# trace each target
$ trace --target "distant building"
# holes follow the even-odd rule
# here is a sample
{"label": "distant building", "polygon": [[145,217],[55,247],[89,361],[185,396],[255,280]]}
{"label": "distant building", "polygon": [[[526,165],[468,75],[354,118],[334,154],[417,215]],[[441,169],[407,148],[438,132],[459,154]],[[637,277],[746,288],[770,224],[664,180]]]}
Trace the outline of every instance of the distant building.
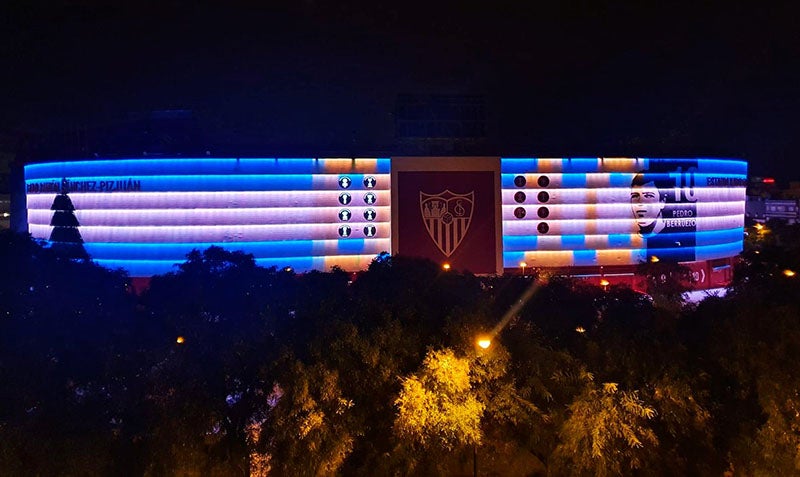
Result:
{"label": "distant building", "polygon": [[771,220],[782,220],[789,224],[799,223],[800,219],[800,182],[789,182],[789,189],[781,189],[774,178],[751,177],[748,182],[746,210],[745,217],[757,222],[765,222]]}

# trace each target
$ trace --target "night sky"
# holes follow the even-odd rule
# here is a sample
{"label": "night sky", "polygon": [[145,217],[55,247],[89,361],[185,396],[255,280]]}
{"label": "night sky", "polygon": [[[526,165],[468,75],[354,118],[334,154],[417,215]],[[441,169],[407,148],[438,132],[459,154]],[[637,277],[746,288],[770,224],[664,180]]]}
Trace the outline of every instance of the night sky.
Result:
{"label": "night sky", "polygon": [[495,154],[553,156],[738,156],[750,161],[752,174],[800,180],[800,122],[796,113],[800,108],[800,6],[746,6],[735,2],[693,2],[689,7],[655,6],[643,1],[602,6],[593,1],[492,3],[428,2],[327,2],[303,0],[276,7],[266,1],[260,7],[235,1],[224,8],[198,7],[189,2],[169,1],[133,6],[104,6],[100,1],[6,2],[0,13],[0,132],[6,145],[25,131],[119,124],[124,118],[154,110],[191,109],[212,143],[260,147],[265,154],[289,145],[313,153],[320,150],[391,151],[394,139],[394,111],[397,94],[474,94],[486,97],[491,148]]}

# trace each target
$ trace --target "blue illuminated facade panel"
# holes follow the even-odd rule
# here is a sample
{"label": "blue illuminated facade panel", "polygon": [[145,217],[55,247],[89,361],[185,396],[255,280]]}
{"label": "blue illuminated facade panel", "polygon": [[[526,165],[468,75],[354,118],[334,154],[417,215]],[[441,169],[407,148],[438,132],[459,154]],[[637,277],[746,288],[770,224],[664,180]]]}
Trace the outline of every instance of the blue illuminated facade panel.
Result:
{"label": "blue illuminated facade panel", "polygon": [[[325,271],[334,266],[353,271],[365,269],[378,253],[394,250],[392,225],[398,232],[425,225],[419,194],[402,203],[408,210],[401,220],[392,206],[392,196],[405,190],[399,180],[392,191],[392,160],[385,158],[172,158],[37,163],[25,166],[25,180],[28,230],[34,237],[56,243],[77,237],[86,253],[102,266],[125,269],[133,276],[149,276],[173,271],[191,250],[217,245],[252,254],[259,265]],[[525,267],[628,267],[652,259],[682,262],[698,262],[734,257],[742,250],[747,164],[739,160],[709,159],[596,158],[483,158],[492,160],[485,199],[461,199],[477,210],[496,210],[497,225],[484,241],[495,237],[502,251],[493,270],[515,269],[525,262]],[[458,187],[465,174],[450,166],[437,170],[431,157],[420,177],[436,177],[427,187],[436,192],[445,178]],[[486,227],[465,228],[460,246],[467,251],[474,234]]]}
{"label": "blue illuminated facade panel", "polygon": [[532,267],[552,267],[633,265],[652,259],[685,262],[701,261],[735,256],[742,250],[747,169],[745,161],[711,159],[582,158],[501,158],[501,171],[503,214],[503,260],[505,268],[519,267],[520,262]]}
{"label": "blue illuminated facade panel", "polygon": [[103,266],[126,269],[132,276],[147,276],[169,272],[192,250],[216,245],[253,254],[260,265],[281,267],[290,266],[299,271],[328,270],[334,265],[354,271],[365,268],[378,253],[390,250],[390,160],[378,158],[338,159],[319,158],[203,159],[142,159],[86,161],[34,164],[25,168],[29,232],[36,238],[52,240],[54,230],[53,209],[56,196],[68,196],[85,250],[93,260]]}

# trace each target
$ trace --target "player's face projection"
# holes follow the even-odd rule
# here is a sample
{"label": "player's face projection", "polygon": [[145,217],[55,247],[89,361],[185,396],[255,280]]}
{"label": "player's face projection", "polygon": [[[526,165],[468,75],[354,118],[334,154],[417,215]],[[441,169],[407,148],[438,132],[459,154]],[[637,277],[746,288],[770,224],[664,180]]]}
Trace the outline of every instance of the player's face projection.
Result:
{"label": "player's face projection", "polygon": [[631,191],[631,207],[633,215],[638,225],[643,228],[654,224],[660,215],[665,204],[661,201],[659,191],[652,182],[639,186],[632,186]]}

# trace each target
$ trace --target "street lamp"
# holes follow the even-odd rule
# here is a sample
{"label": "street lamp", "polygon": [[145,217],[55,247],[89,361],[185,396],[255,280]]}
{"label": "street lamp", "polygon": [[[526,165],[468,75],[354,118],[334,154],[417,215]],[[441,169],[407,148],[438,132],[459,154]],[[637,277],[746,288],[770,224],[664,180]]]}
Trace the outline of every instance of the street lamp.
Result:
{"label": "street lamp", "polygon": [[488,337],[479,337],[477,341],[477,345],[482,349],[488,349],[491,345],[491,339]]}
{"label": "street lamp", "polygon": [[[491,336],[487,335],[481,335],[476,338],[476,343],[479,348],[483,350],[487,350],[491,345]],[[477,444],[473,444],[473,477],[477,477],[478,474],[477,469]]]}
{"label": "street lamp", "polygon": [[525,275],[525,269],[527,265],[526,262],[522,261],[519,263],[520,269],[521,267],[521,271],[523,278]]}
{"label": "street lamp", "polygon": [[783,271],[783,274],[787,277],[794,277],[796,274],[797,273],[790,269],[787,269]]}
{"label": "street lamp", "polygon": [[451,269],[451,265],[448,263],[444,263],[442,266],[443,270],[445,271],[449,271]]}

